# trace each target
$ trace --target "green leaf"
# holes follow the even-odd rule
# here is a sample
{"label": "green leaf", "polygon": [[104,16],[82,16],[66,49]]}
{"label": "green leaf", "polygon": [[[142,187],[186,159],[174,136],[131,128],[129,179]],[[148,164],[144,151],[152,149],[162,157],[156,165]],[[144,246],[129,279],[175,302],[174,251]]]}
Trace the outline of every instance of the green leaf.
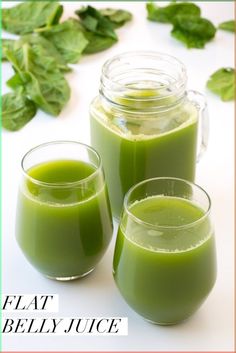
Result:
{"label": "green leaf", "polygon": [[118,41],[118,37],[114,31],[114,29],[120,27],[132,19],[132,14],[129,12],[124,10],[107,8],[98,10],[90,6],[80,8],[76,13],[80,18],[80,22],[84,35],[89,42],[85,49],[84,49],[83,53],[87,54],[91,54],[102,51],[109,48],[113,45]]}
{"label": "green leaf", "polygon": [[96,34],[92,32],[86,31],[85,30],[84,34],[87,39],[89,42],[89,43],[86,47],[83,52],[83,54],[93,54],[107,49],[114,45],[117,41],[115,39],[108,37],[104,37]]}
{"label": "green leaf", "polygon": [[67,66],[66,62],[63,57],[56,48],[50,41],[43,37],[37,34],[30,34],[28,35],[22,36],[19,40],[15,42],[15,49],[20,48],[23,44],[28,43],[31,47],[34,53],[36,53],[38,57],[48,58],[51,62],[52,67],[55,68],[57,67],[59,69],[63,72],[68,72],[72,70]]}
{"label": "green leaf", "polygon": [[232,20],[224,22],[219,25],[219,29],[221,29],[227,31],[235,32],[236,26],[236,22],[235,20]]}
{"label": "green leaf", "polygon": [[25,34],[30,33],[34,31],[34,29],[55,24],[58,23],[63,11],[63,7],[57,2],[53,1],[27,1],[10,8],[6,8],[2,9],[2,26],[6,31],[17,34]]}
{"label": "green leaf", "polygon": [[195,16],[183,15],[179,15],[175,17],[173,22],[174,26],[171,32],[172,36],[181,41],[189,48],[204,48],[205,44],[209,41],[214,38],[216,32],[216,28],[214,26],[209,20]]}
{"label": "green leaf", "polygon": [[50,57],[52,61],[54,66],[58,67],[61,71],[66,72],[72,71],[71,70],[67,65],[65,61],[61,55],[51,42],[46,39],[43,37],[36,34],[28,34],[30,35],[25,35],[20,38],[19,40],[3,39],[2,40],[2,60],[7,60],[5,53],[6,50],[16,48],[14,49],[20,48],[23,44],[28,43],[36,53],[37,51],[39,56],[40,55],[45,58]]}
{"label": "green leaf", "polygon": [[66,21],[54,26],[50,27],[45,27],[39,31],[40,34],[54,45],[66,63],[77,63],[80,58],[83,51],[88,44],[88,42],[84,35],[80,25],[78,21],[73,19],[70,19]]}
{"label": "green leaf", "polygon": [[132,14],[128,11],[120,9],[106,8],[104,9],[100,9],[99,11],[101,15],[105,17],[113,24],[113,28],[118,28],[124,25],[124,24],[132,19]]}
{"label": "green leaf", "polygon": [[14,45],[16,41],[11,39],[3,39],[1,40],[2,42],[2,46],[1,59],[2,61],[6,61],[7,59],[5,53],[6,50],[13,48]]}
{"label": "green leaf", "polygon": [[54,116],[59,115],[62,109],[69,99],[70,93],[67,83],[61,74],[57,73],[47,73],[43,76],[37,76],[29,72],[21,72],[20,74],[16,73],[11,79],[7,81],[7,85],[13,89],[17,91],[20,89],[22,90],[23,94],[27,95],[33,101],[43,110],[48,113]]}
{"label": "green leaf", "polygon": [[90,6],[86,6],[88,7],[83,7],[75,12],[80,18],[81,22],[85,29],[96,34],[106,37],[109,37],[115,40],[118,40],[116,33],[114,31],[114,26],[112,22],[107,18],[100,13],[99,11],[94,8]]}
{"label": "green leaf", "polygon": [[172,3],[164,7],[161,7],[157,6],[153,3],[147,3],[146,6],[147,12],[148,14],[147,18],[152,21],[160,22],[165,23],[173,23],[174,18],[178,15],[182,15],[195,16],[200,17],[201,13],[201,11],[199,7],[193,3],[183,2],[181,3]]}
{"label": "green leaf", "polygon": [[235,69],[231,68],[221,68],[212,74],[207,82],[207,88],[213,92],[221,97],[222,101],[227,101],[234,100],[235,98]]}
{"label": "green leaf", "polygon": [[70,89],[60,70],[55,67],[53,58],[49,57],[41,57],[40,53],[35,52],[27,42],[19,48],[6,51],[7,58],[12,64],[16,73],[7,83],[9,87],[18,91],[19,89],[28,97],[38,105],[41,109],[50,114],[57,116],[68,101],[70,96]]}
{"label": "green leaf", "polygon": [[2,96],[2,126],[6,129],[12,131],[16,131],[22,128],[26,124],[35,116],[37,109],[35,104],[24,96],[18,93],[8,93]]}

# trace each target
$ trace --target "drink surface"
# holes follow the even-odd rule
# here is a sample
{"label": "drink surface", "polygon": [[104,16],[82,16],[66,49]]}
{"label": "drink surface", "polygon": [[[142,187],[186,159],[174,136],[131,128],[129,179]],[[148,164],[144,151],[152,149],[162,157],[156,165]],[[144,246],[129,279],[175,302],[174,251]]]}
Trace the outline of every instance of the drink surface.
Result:
{"label": "drink surface", "polygon": [[130,208],[130,212],[136,217],[143,221],[155,226],[166,227],[175,227],[187,225],[192,223],[198,220],[204,216],[204,211],[200,208],[199,208],[189,200],[176,197],[166,196],[152,196],[145,199],[136,202],[132,204]]}
{"label": "drink surface", "polygon": [[62,278],[82,275],[91,270],[102,257],[110,241],[112,233],[112,223],[106,188],[104,182],[100,184],[100,188],[95,187],[93,181],[82,182],[86,178],[92,176],[96,168],[92,165],[81,161],[71,160],[58,160],[38,164],[26,172],[30,178],[24,181],[19,191],[16,230],[17,241],[28,259],[39,271],[48,276]]}
{"label": "drink surface", "polygon": [[36,180],[47,183],[68,183],[80,181],[84,179],[95,172],[96,168],[92,165],[81,161],[71,160],[57,160],[53,161],[45,162],[35,166],[27,171],[28,175]]}
{"label": "drink surface", "polygon": [[215,251],[214,239],[208,217],[204,217],[204,211],[196,205],[190,201],[174,197],[153,196],[135,203],[130,208],[130,212],[141,220],[139,224],[135,221],[130,221],[131,216],[124,216],[118,232],[113,265],[115,280],[120,291],[127,303],[138,313],[148,320],[162,324],[173,324],[185,319],[195,312],[206,298],[214,284],[216,276]]}

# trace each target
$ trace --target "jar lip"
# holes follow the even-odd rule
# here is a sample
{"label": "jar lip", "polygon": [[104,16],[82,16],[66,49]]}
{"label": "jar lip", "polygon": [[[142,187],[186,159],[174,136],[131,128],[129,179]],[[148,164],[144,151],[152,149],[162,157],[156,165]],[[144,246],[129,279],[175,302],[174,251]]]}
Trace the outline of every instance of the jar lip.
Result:
{"label": "jar lip", "polygon": [[[160,230],[165,230],[167,229],[172,230],[176,229],[176,230],[189,228],[192,227],[201,222],[209,216],[211,209],[211,200],[207,192],[200,186],[192,182],[190,182],[184,179],[171,177],[156,177],[148,179],[147,179],[140,182],[134,185],[129,189],[124,198],[124,210],[127,214],[130,217],[137,223],[144,226],[155,229]],[[207,209],[201,217],[194,221],[183,225],[175,226],[161,226],[150,223],[142,220],[133,214],[128,205],[128,200],[132,192],[138,187],[148,182],[153,181],[157,181],[160,180],[168,180],[184,182],[192,187],[193,186],[199,190],[203,192],[203,193],[206,197],[208,201],[208,205]]]}
{"label": "jar lip", "polygon": [[[24,177],[29,180],[34,184],[45,187],[54,188],[66,188],[75,187],[93,179],[94,178],[101,172],[102,168],[102,163],[101,158],[97,151],[95,149],[88,145],[80,142],[75,141],[61,140],[55,140],[57,141],[52,141],[43,143],[36,146],[27,151],[24,155],[21,161],[21,169]],[[69,145],[70,144],[84,147],[88,150],[92,152],[96,157],[98,162],[98,165],[94,171],[88,176],[77,181],[69,182],[44,182],[33,177],[28,174],[28,170],[26,169],[24,165],[26,158],[28,158],[31,154],[40,149],[48,146],[57,145],[62,145],[65,144]]]}
{"label": "jar lip", "polygon": [[[166,59],[166,61],[172,62],[179,66],[181,72],[183,76],[183,79],[186,80],[187,78],[187,73],[185,65],[180,60],[173,56],[165,53],[156,51],[151,51],[141,50],[139,51],[129,51],[116,55],[109,59],[103,64],[102,71],[102,77],[106,79],[106,80],[110,82],[118,88],[120,88],[124,86],[124,85],[109,77],[108,71],[111,64],[116,61],[120,61],[120,58],[131,58],[137,56],[142,56],[148,58],[161,58]],[[143,89],[144,88],[136,87],[132,87],[132,91],[142,91]],[[166,88],[170,87],[173,83],[169,83],[164,86]],[[145,88],[145,90],[149,90],[149,88]],[[151,91],[154,88],[150,88]]]}

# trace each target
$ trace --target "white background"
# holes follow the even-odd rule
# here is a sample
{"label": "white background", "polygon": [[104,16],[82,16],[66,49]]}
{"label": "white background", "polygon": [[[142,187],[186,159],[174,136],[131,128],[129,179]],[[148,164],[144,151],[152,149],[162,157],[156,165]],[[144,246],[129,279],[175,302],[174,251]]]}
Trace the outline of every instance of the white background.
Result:
{"label": "white background", "polygon": [[[96,2],[97,7],[120,7],[132,11],[134,18],[132,22],[118,30],[119,42],[112,48],[99,54],[83,57],[77,65],[73,65],[73,72],[67,75],[72,90],[71,99],[59,117],[51,117],[39,111],[36,117],[19,132],[2,132],[2,186],[3,243],[3,293],[59,293],[59,316],[85,317],[94,316],[127,316],[129,320],[129,335],[125,337],[74,337],[20,336],[3,336],[3,350],[25,351],[29,350],[80,351],[102,350],[175,351],[208,351],[233,351],[233,267],[234,245],[233,233],[234,207],[233,201],[234,189],[234,102],[225,103],[205,89],[205,84],[210,74],[219,68],[234,65],[233,48],[233,34],[219,30],[214,40],[206,45],[204,50],[195,49],[189,50],[169,35],[171,26],[147,21],[144,2],[127,2]],[[104,61],[116,54],[129,50],[142,50],[140,49],[154,50],[172,54],[184,62],[187,67],[189,80],[188,85],[189,89],[196,89],[206,94],[209,106],[210,118],[210,138],[208,150],[198,165],[196,181],[210,194],[212,201],[212,216],[216,234],[218,262],[218,276],[216,284],[211,294],[199,311],[189,320],[179,325],[168,327],[156,326],[146,322],[128,307],[120,295],[114,284],[112,276],[112,257],[116,232],[108,251],[94,272],[86,278],[69,283],[60,283],[46,279],[30,266],[17,246],[14,236],[15,209],[20,170],[20,162],[23,155],[27,150],[43,142],[60,139],[73,140],[89,143],[89,122],[88,109],[90,101],[98,92],[100,72]],[[199,2],[203,16],[213,21],[216,25],[223,21],[233,18],[233,2]],[[63,20],[73,15],[74,10],[80,7],[83,3],[65,2]],[[3,74],[3,92],[7,91],[4,82],[13,74],[9,64],[4,63],[2,67]],[[5,2],[2,7],[11,6],[16,3]],[[26,317],[23,312],[18,317]]]}

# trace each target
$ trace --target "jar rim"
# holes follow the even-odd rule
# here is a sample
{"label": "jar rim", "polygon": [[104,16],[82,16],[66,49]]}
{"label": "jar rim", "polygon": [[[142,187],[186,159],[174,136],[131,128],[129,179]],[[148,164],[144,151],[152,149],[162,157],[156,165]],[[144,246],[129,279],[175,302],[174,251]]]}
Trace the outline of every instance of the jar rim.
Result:
{"label": "jar rim", "polygon": [[[155,178],[150,178],[142,181],[134,185],[129,189],[124,198],[124,207],[123,205],[124,210],[130,218],[134,221],[139,224],[153,229],[160,230],[165,230],[167,229],[172,230],[176,229],[177,230],[189,228],[194,226],[201,222],[209,216],[211,209],[211,201],[210,197],[206,191],[200,186],[197,184],[193,182],[188,181],[184,179],[171,177],[153,177]],[[128,201],[130,196],[134,190],[142,185],[151,181],[157,181],[159,180],[169,180],[182,182],[192,187],[196,188],[202,192],[205,195],[208,202],[208,206],[206,210],[202,216],[196,220],[192,222],[177,226],[162,226],[156,225],[152,223],[141,220],[139,217],[135,216],[131,210],[130,211],[130,206],[128,205]]]}
{"label": "jar rim", "polygon": [[[151,51],[142,50],[138,51],[129,51],[116,55],[109,59],[103,64],[102,69],[102,74],[104,78],[108,81],[112,82],[112,84],[118,87],[122,87],[124,86],[120,83],[116,81],[111,79],[108,74],[109,66],[110,68],[111,64],[117,61],[120,61],[120,58],[130,58],[138,56],[142,56],[148,58],[160,58],[164,59],[169,62],[178,65],[183,76],[183,79],[186,80],[187,76],[186,74],[187,72],[186,68],[182,61],[171,55],[161,52],[155,51]],[[133,91],[137,90],[138,91],[143,90],[143,88],[136,87],[132,87]],[[169,85],[165,85],[165,88],[167,88],[172,84],[170,83]],[[153,89],[154,88],[150,88],[150,90]]]}
{"label": "jar rim", "polygon": [[151,114],[158,112],[167,111],[183,101],[186,95],[187,72],[184,64],[178,59],[173,56],[161,52],[151,51],[132,51],[119,54],[107,60],[102,67],[100,90],[100,96],[104,101],[104,106],[112,107],[119,112],[134,114],[138,113]]}
{"label": "jar rim", "polygon": [[[21,169],[24,177],[29,180],[34,184],[45,187],[54,188],[66,188],[75,187],[93,179],[101,172],[102,168],[102,163],[101,158],[98,152],[92,147],[86,144],[79,142],[75,141],[61,140],[55,140],[57,141],[52,141],[43,143],[36,146],[27,151],[22,158],[21,163]],[[55,145],[62,145],[64,144],[70,145],[75,145],[83,147],[92,152],[96,157],[98,162],[98,166],[96,168],[91,174],[86,177],[76,181],[70,182],[45,182],[33,177],[28,174],[28,170],[26,169],[24,164],[25,164],[26,159],[33,153],[38,150],[45,147]]]}

